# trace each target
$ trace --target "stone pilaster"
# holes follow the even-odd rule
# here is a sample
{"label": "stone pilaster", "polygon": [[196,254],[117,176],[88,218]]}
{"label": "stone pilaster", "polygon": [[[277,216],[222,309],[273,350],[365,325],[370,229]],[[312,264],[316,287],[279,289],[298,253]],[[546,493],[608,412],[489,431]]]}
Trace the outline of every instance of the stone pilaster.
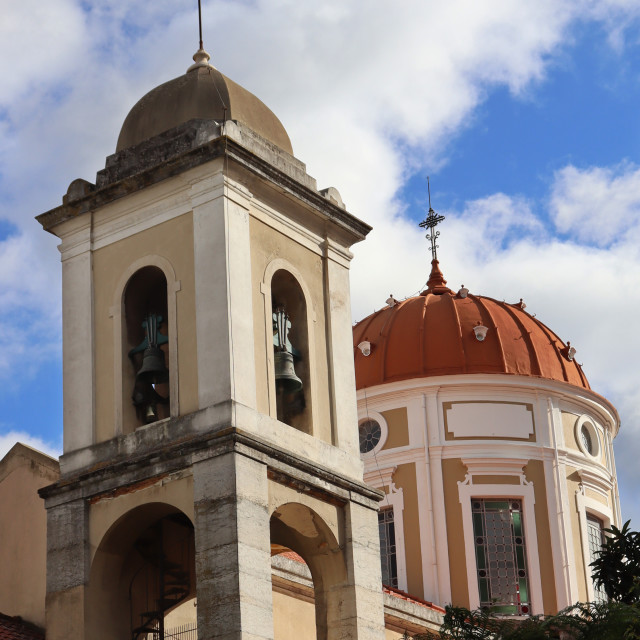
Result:
{"label": "stone pilaster", "polygon": [[371,533],[377,531],[377,511],[351,500],[345,507],[346,546],[345,553],[347,568],[347,579],[345,584],[334,586],[324,597],[326,604],[326,640],[383,640],[385,636],[379,542],[378,536]]}
{"label": "stone pilaster", "polygon": [[47,513],[47,580],[46,613],[47,640],[67,640],[71,638],[81,639],[85,638],[84,613],[85,587],[88,581],[89,563],[88,536],[88,511],[86,502],[81,499],[49,507]]}
{"label": "stone pilaster", "polygon": [[210,458],[194,464],[196,572],[198,601],[198,637],[202,640],[262,638],[268,640],[273,639],[273,629],[267,467],[237,453],[231,452],[214,458]]}

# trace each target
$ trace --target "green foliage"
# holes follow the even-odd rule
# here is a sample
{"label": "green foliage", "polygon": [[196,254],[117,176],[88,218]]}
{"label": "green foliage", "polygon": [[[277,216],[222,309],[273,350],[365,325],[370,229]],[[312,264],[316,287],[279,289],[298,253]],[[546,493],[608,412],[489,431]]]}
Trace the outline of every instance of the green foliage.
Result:
{"label": "green foliage", "polygon": [[611,602],[607,603],[580,603],[572,606],[553,616],[534,616],[524,619],[499,618],[486,611],[472,611],[456,607],[447,607],[443,624],[440,631],[440,639],[445,640],[640,640],[640,606],[623,603]]}
{"label": "green foliage", "polygon": [[605,531],[609,534],[598,558],[592,564],[594,581],[603,588],[610,599],[620,603],[631,604],[640,602],[640,532],[630,531],[630,521],[626,521],[621,530],[613,526]]}
{"label": "green foliage", "polygon": [[552,616],[535,616],[525,619],[497,617],[489,611],[472,611],[458,607],[447,606],[443,624],[440,630],[440,639],[447,640],[640,640],[640,532],[630,531],[630,520],[620,530],[614,526],[606,530],[609,535],[597,560],[592,563],[594,581],[604,589],[611,601],[603,603],[578,603]]}

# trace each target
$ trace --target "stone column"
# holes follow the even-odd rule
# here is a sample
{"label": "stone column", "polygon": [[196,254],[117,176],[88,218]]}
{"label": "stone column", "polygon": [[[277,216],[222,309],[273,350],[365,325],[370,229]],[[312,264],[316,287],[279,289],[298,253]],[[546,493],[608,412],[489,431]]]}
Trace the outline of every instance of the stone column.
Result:
{"label": "stone column", "polygon": [[385,640],[384,614],[377,516],[377,509],[371,505],[367,506],[352,501],[345,506],[346,545],[345,556],[347,567],[347,579],[344,585],[325,585],[324,599],[326,608],[326,640]]}
{"label": "stone column", "polygon": [[196,550],[196,577],[198,612],[198,636],[199,640],[230,639],[273,639],[270,542],[267,466],[234,452],[194,463],[195,540]]}
{"label": "stone column", "polygon": [[47,640],[65,640],[90,638],[85,633],[84,611],[85,607],[85,589],[88,581],[89,563],[88,535],[88,510],[86,502],[82,499],[47,507],[47,575],[46,618]]}

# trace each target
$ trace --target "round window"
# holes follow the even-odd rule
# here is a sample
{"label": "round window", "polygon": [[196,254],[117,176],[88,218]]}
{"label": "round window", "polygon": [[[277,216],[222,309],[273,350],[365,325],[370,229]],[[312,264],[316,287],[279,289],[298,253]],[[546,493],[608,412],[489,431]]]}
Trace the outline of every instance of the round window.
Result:
{"label": "round window", "polygon": [[582,443],[586,451],[591,455],[593,455],[593,445],[590,433],[586,425],[582,425],[581,432]]}
{"label": "round window", "polygon": [[359,439],[360,453],[363,454],[371,451],[380,443],[382,432],[380,424],[376,421],[368,418],[359,424]]}
{"label": "round window", "polygon": [[576,422],[575,429],[575,437],[579,448],[584,454],[597,459],[600,455],[600,443],[598,431],[592,419],[584,413]]}

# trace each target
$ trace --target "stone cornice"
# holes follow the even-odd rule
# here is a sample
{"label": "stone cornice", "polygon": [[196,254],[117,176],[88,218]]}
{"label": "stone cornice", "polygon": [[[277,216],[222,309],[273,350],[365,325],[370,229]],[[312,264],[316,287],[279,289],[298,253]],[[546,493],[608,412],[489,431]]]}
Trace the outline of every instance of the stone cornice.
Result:
{"label": "stone cornice", "polygon": [[258,460],[268,467],[270,476],[277,482],[295,486],[297,490],[323,494],[334,500],[343,501],[354,499],[366,505],[373,506],[384,497],[383,493],[366,485],[336,473],[311,461],[302,459],[235,427],[228,427],[214,432],[202,433],[173,442],[159,442],[157,448],[149,449],[138,455],[124,456],[80,472],[39,490],[40,496],[52,504],[107,495],[122,491],[129,487],[133,490],[141,483],[147,484],[151,480],[190,470],[193,465],[206,459],[233,452]]}
{"label": "stone cornice", "polygon": [[346,211],[316,190],[309,187],[248,149],[232,137],[236,127],[222,130],[228,134],[200,143],[197,138],[191,147],[193,133],[188,129],[198,125],[192,121],[175,130],[172,140],[185,138],[184,145],[178,145],[179,152],[174,155],[161,154],[159,163],[149,166],[142,165],[136,170],[135,166],[127,166],[120,175],[114,167],[114,160],[110,160],[110,165],[100,173],[97,185],[82,181],[74,181],[60,206],[37,216],[44,229],[53,233],[54,228],[61,223],[89,212],[152,185],[218,158],[226,158],[256,175],[266,178],[282,190],[305,204],[348,233],[354,243],[364,239],[371,227]]}

